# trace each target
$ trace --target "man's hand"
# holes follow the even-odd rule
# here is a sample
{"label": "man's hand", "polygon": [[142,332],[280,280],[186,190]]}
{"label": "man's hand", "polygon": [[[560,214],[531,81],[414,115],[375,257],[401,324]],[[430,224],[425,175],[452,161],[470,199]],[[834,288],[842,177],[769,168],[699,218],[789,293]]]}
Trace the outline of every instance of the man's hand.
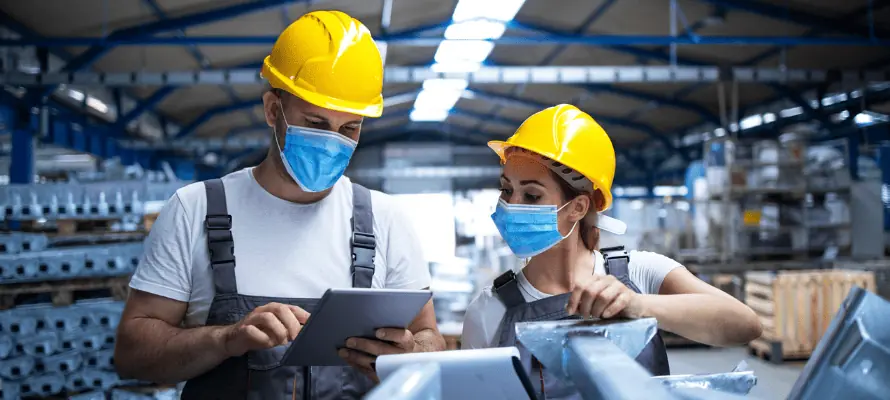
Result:
{"label": "man's hand", "polygon": [[617,279],[611,275],[590,275],[582,278],[576,283],[572,292],[566,309],[568,314],[572,315],[576,314],[584,318],[608,318],[619,316],[630,318],[641,318],[644,314],[640,296]]}
{"label": "man's hand", "polygon": [[375,369],[376,357],[380,355],[409,353],[415,351],[415,342],[413,333],[406,329],[382,328],[376,331],[377,340],[361,338],[349,338],[346,343],[347,348],[341,349],[338,354],[352,366],[360,370],[375,382],[379,382]]}
{"label": "man's hand", "polygon": [[226,353],[230,357],[240,356],[249,351],[265,349],[285,344],[295,339],[310,314],[299,307],[277,303],[270,303],[253,310],[243,319],[239,323],[226,327],[224,335]]}

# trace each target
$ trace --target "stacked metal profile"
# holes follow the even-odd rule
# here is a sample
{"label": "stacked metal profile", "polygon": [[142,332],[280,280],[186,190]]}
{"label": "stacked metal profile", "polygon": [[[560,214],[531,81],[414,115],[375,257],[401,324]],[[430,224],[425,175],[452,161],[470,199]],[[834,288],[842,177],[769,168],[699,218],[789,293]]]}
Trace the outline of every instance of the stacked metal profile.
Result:
{"label": "stacked metal profile", "polygon": [[[114,371],[112,357],[116,329],[124,303],[110,299],[91,299],[114,294],[121,280],[106,280],[97,278],[124,278],[133,273],[143,253],[142,234],[120,231],[138,231],[149,202],[165,201],[187,182],[173,181],[164,182],[142,179],[116,179],[112,181],[100,181],[0,186],[0,221],[5,220],[8,227],[16,227],[15,223],[32,225],[38,232],[14,231],[0,234],[0,293],[4,298],[3,306],[12,308],[0,312],[0,400],[49,396],[64,393],[82,399],[127,399],[176,397],[163,392],[156,395],[145,395],[114,389],[117,385],[131,385],[135,382],[122,382]],[[98,224],[85,221],[108,221],[97,231],[62,231],[63,224],[81,228]],[[48,303],[51,296],[56,306]],[[53,224],[60,228],[53,233]]]}

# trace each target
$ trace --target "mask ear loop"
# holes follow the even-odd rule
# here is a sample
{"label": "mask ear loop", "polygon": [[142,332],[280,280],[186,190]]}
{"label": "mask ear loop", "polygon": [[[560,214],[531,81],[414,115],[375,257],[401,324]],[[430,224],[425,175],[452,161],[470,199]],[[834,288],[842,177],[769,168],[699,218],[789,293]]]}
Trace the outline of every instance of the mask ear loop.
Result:
{"label": "mask ear loop", "polygon": [[[276,123],[273,127],[273,135],[277,146],[279,150],[279,152],[283,152],[283,150],[277,137],[277,120]],[[283,107],[279,97],[279,99],[276,103],[278,104],[281,116],[284,121],[286,126],[290,126],[289,125],[284,114]]]}
{"label": "mask ear loop", "polygon": [[[568,238],[573,232],[577,226],[579,221],[576,221],[573,225],[569,232],[564,236],[562,236],[563,238],[564,239]],[[557,209],[557,213],[560,211],[572,202],[572,200],[571,200],[565,204]]]}

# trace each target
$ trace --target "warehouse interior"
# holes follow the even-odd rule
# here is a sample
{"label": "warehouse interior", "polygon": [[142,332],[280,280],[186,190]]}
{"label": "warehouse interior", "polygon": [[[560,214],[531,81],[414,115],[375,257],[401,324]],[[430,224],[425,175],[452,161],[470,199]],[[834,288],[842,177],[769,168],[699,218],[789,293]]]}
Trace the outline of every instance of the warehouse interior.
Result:
{"label": "warehouse interior", "polygon": [[[126,297],[129,278],[141,263],[144,241],[164,204],[182,187],[259,165],[275,145],[261,99],[269,87],[259,71],[281,32],[304,14],[317,10],[340,10],[361,21],[373,35],[384,64],[382,116],[363,120],[359,144],[344,175],[354,182],[394,197],[410,222],[430,271],[436,321],[449,349],[460,349],[463,318],[470,302],[505,271],[522,269],[525,262],[511,252],[491,218],[498,203],[502,163],[486,143],[509,138],[529,115],[558,104],[572,104],[601,124],[614,145],[616,164],[609,215],[627,224],[625,235],[603,234],[603,240],[630,250],[660,253],[677,261],[697,277],[737,298],[758,314],[764,336],[744,346],[717,349],[663,331],[673,375],[726,373],[743,361],[758,379],[748,398],[792,399],[805,366],[826,358],[844,310],[859,287],[885,302],[890,298],[890,90],[890,1],[878,0],[447,0],[39,0],[0,2],[0,221],[0,398],[154,399],[178,398],[177,388],[119,378],[113,367],[115,331]],[[882,376],[890,362],[890,340],[873,332],[875,342],[861,376]],[[887,381],[868,383],[871,393],[887,393]]]}

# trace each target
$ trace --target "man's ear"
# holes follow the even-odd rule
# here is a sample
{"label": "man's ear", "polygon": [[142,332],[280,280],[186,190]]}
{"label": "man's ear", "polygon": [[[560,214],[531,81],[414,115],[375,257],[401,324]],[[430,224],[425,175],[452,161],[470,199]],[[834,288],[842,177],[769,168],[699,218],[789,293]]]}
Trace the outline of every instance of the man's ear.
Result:
{"label": "man's ear", "polygon": [[275,128],[277,121],[277,116],[281,111],[278,104],[278,96],[275,95],[272,90],[269,90],[264,93],[262,97],[264,110],[264,115],[266,122],[269,127]]}

